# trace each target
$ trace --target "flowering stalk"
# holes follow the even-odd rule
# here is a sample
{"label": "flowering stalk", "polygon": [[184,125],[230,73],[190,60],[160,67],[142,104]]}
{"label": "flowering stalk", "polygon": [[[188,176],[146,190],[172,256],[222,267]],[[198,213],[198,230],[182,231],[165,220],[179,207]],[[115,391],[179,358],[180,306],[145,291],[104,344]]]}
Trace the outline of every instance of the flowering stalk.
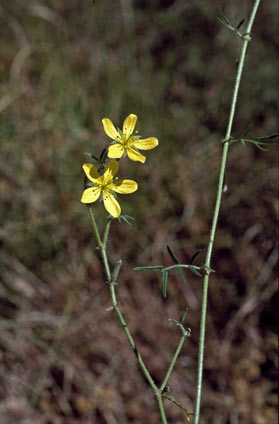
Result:
{"label": "flowering stalk", "polygon": [[[240,82],[241,78],[247,49],[250,39],[250,33],[260,1],[261,0],[255,0],[254,5],[249,20],[245,34],[242,36],[243,44],[238,67],[237,72],[234,89],[231,106],[226,135],[224,140],[218,186],[217,195],[209,241],[206,257],[205,267],[210,270],[211,258],[220,208],[225,174],[228,150],[230,142],[231,132],[235,111],[236,103],[238,95]],[[203,284],[203,292],[201,316],[199,348],[199,354],[197,376],[197,382],[195,408],[194,424],[198,424],[199,422],[203,371],[204,349],[206,315],[207,303],[208,287],[210,271],[205,274]]]}
{"label": "flowering stalk", "polygon": [[144,362],[136,346],[132,336],[128,328],[125,320],[118,306],[115,289],[118,273],[120,269],[121,265],[121,261],[117,264],[115,268],[113,273],[111,273],[109,264],[107,256],[106,247],[110,225],[110,221],[109,219],[105,229],[103,242],[101,239],[100,234],[98,229],[93,211],[91,205],[88,207],[92,223],[94,233],[96,237],[97,243],[100,250],[104,265],[108,284],[109,284],[110,293],[112,304],[112,308],[116,313],[118,317],[122,327],[128,339],[130,345],[135,354],[139,364],[145,376],[156,396],[157,401],[161,417],[162,424],[167,424],[167,420],[164,409],[162,398],[162,393],[156,385],[144,363]]}

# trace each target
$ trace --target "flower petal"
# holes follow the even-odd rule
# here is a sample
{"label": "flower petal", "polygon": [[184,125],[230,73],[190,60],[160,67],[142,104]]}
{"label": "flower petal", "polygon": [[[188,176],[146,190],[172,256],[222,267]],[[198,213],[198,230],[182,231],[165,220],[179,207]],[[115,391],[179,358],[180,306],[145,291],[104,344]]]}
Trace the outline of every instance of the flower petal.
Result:
{"label": "flower petal", "polygon": [[92,181],[92,182],[96,182],[96,181],[100,176],[94,165],[86,163],[84,164],[83,165],[83,169],[88,179]]}
{"label": "flower petal", "polygon": [[113,182],[112,186],[111,184],[111,189],[116,192],[122,194],[127,194],[135,192],[138,188],[138,184],[135,181],[131,180],[118,180],[120,181]]}
{"label": "flower petal", "polygon": [[109,146],[108,151],[108,157],[111,158],[121,158],[124,152],[124,148],[123,144],[117,143],[118,144],[113,144]]}
{"label": "flower petal", "polygon": [[114,161],[110,161],[106,166],[103,176],[103,184],[105,184],[113,178],[116,174],[118,170],[119,166],[119,163],[120,162],[112,160]]}
{"label": "flower petal", "polygon": [[137,118],[137,116],[133,114],[130,114],[125,120],[123,124],[123,133],[126,139],[128,139],[132,134],[134,130],[136,124]]}
{"label": "flower petal", "polygon": [[82,195],[81,202],[84,203],[92,203],[96,201],[99,197],[101,192],[101,188],[99,187],[91,187],[86,189],[85,189]]}
{"label": "flower petal", "polygon": [[119,140],[119,135],[114,125],[110,119],[106,118],[105,117],[102,121],[105,133],[111,138],[114,140]]}
{"label": "flower petal", "polygon": [[103,199],[105,208],[114,218],[118,218],[120,216],[121,212],[121,208],[119,204],[115,198],[109,191],[105,190],[103,192]]}
{"label": "flower petal", "polygon": [[132,148],[128,148],[127,151],[128,157],[133,161],[138,161],[142,163],[144,163],[146,159],[143,155],[136,151]]}
{"label": "flower petal", "polygon": [[149,150],[154,148],[159,144],[158,139],[154,137],[149,137],[151,138],[142,139],[138,139],[132,142],[132,146],[142,150]]}

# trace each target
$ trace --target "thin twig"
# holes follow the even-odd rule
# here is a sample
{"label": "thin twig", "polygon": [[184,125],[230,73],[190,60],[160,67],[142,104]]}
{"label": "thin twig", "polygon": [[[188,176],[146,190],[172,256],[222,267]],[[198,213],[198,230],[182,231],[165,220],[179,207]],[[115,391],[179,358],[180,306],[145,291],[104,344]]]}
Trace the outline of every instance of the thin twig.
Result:
{"label": "thin twig", "polygon": [[92,208],[93,207],[89,206],[89,211],[92,222],[93,230],[96,237],[97,243],[100,250],[104,265],[109,286],[112,304],[112,308],[116,313],[123,329],[128,339],[130,345],[136,356],[138,362],[145,376],[156,396],[157,401],[161,417],[162,424],[167,424],[167,420],[164,409],[162,398],[162,394],[152,378],[137,348],[133,338],[127,326],[127,324],[118,306],[115,289],[117,276],[121,265],[121,261],[116,265],[115,272],[111,273],[108,261],[106,249],[107,241],[110,225],[110,219],[108,222],[105,230],[103,243],[101,240],[99,232]]}

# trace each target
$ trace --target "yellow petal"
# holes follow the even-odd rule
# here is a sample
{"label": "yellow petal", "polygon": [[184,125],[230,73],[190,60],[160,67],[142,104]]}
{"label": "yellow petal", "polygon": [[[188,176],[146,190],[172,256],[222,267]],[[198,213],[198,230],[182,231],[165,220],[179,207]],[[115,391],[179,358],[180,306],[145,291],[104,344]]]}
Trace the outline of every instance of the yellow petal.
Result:
{"label": "yellow petal", "polygon": [[138,187],[138,185],[135,181],[131,180],[120,180],[115,182],[111,185],[111,189],[118,193],[123,194],[127,194],[132,193],[136,191]]}
{"label": "yellow petal", "polygon": [[114,218],[118,218],[120,216],[121,212],[121,208],[119,204],[113,195],[106,190],[104,190],[103,195],[103,199],[105,208]]}
{"label": "yellow petal", "polygon": [[96,169],[94,165],[85,163],[87,164],[83,164],[83,169],[88,179],[92,181],[92,182],[96,182],[96,181],[100,176]]}
{"label": "yellow petal", "polygon": [[88,188],[84,190],[81,200],[82,203],[92,203],[96,201],[99,197],[101,192],[101,188],[99,187],[91,187],[93,188]]}
{"label": "yellow petal", "polygon": [[137,118],[137,116],[133,114],[130,114],[125,120],[123,124],[123,133],[126,139],[128,139],[132,134],[134,130],[136,124]]}
{"label": "yellow petal", "polygon": [[119,166],[119,162],[117,161],[110,161],[106,166],[103,176],[103,184],[105,184],[113,178],[116,174],[118,170]]}
{"label": "yellow petal", "polygon": [[134,161],[138,161],[142,163],[144,163],[146,159],[143,155],[131,148],[129,148],[128,147],[127,152],[129,159],[133,160]]}
{"label": "yellow petal", "polygon": [[117,144],[110,145],[108,149],[108,157],[111,158],[121,158],[124,152],[124,148],[123,144],[121,144],[117,143]]}
{"label": "yellow petal", "polygon": [[144,150],[149,150],[154,148],[159,144],[158,139],[154,137],[150,137],[150,138],[143,139],[139,139],[132,142],[132,146],[134,146],[139,149]]}
{"label": "yellow petal", "polygon": [[119,135],[114,125],[110,119],[106,118],[105,117],[102,121],[105,133],[111,138],[114,140],[118,140],[119,139]]}

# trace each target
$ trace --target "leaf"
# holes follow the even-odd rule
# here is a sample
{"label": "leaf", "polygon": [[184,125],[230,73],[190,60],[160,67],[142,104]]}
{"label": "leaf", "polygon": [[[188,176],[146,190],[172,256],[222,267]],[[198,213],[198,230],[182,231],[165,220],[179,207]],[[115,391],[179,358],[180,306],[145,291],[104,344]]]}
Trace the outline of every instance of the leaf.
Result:
{"label": "leaf", "polygon": [[146,271],[159,270],[163,269],[163,266],[159,265],[161,266],[153,266],[139,267],[135,267],[134,270],[137,271]]}
{"label": "leaf", "polygon": [[111,282],[115,283],[117,279],[122,263],[122,262],[120,259],[114,268],[114,271],[113,269],[112,275]]}
{"label": "leaf", "polygon": [[94,159],[99,162],[99,158],[97,157],[93,154],[88,152],[85,152],[83,153],[90,157]]}
{"label": "leaf", "polygon": [[220,21],[226,25],[230,25],[230,23],[228,19],[224,14],[221,8],[219,6],[219,10],[220,18],[218,19],[222,20]]}
{"label": "leaf", "polygon": [[188,311],[188,308],[185,308],[185,309],[179,318],[179,323],[182,324],[183,324],[185,318]]}
{"label": "leaf", "polygon": [[202,249],[200,249],[196,251],[193,255],[190,260],[190,264],[193,264],[195,259],[196,259],[196,257],[200,254],[201,250]]}
{"label": "leaf", "polygon": [[100,156],[100,159],[98,159],[102,162],[106,159],[108,150],[107,148],[104,148]]}
{"label": "leaf", "polygon": [[194,273],[196,275],[201,277],[202,275],[197,269],[191,266],[189,266],[190,271]]}
{"label": "leaf", "polygon": [[118,220],[119,222],[124,221],[126,224],[131,225],[132,225],[130,221],[130,220],[134,220],[136,219],[128,215],[123,215],[125,214],[121,215],[118,218]]}
{"label": "leaf", "polygon": [[242,135],[241,134],[241,139],[245,138],[252,128],[253,126],[251,123]]}
{"label": "leaf", "polygon": [[[169,245],[167,245],[167,249],[169,254],[174,262],[174,263],[179,265],[180,264],[179,261],[172,251]],[[182,272],[181,268],[177,267],[176,269],[179,276],[183,283],[184,282],[185,284],[185,279]]]}
{"label": "leaf", "polygon": [[166,270],[164,273],[163,271],[162,279],[162,283],[163,297],[166,298],[167,288],[167,281],[168,273]]}
{"label": "leaf", "polygon": [[279,136],[279,134],[273,134],[273,135],[262,137],[256,138],[255,141],[260,141],[258,142],[269,140],[275,138]]}
{"label": "leaf", "polygon": [[238,31],[244,22],[245,20],[245,19],[242,19],[237,26]]}
{"label": "leaf", "polygon": [[257,148],[263,151],[267,151],[269,150],[263,147],[262,146],[260,143],[255,142],[254,144],[255,144]]}

